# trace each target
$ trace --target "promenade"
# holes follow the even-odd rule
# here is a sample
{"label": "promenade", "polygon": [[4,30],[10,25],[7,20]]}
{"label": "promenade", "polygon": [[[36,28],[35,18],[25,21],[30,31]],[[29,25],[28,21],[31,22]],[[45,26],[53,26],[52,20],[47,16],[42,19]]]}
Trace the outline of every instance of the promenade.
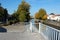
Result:
{"label": "promenade", "polygon": [[[30,25],[29,24],[27,25],[16,24],[14,25],[15,24],[11,25],[5,27],[3,27],[7,29],[7,32],[5,33],[0,33],[0,40],[45,40],[43,36],[39,33],[38,34],[38,30],[34,27],[35,30],[32,32],[29,30]],[[35,31],[35,32],[34,33],[34,31]]]}

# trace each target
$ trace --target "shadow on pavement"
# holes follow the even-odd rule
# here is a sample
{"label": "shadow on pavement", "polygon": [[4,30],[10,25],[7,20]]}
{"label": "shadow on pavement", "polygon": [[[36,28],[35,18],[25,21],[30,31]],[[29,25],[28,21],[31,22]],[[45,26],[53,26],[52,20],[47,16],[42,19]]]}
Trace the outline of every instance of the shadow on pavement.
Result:
{"label": "shadow on pavement", "polygon": [[6,29],[1,26],[0,27],[0,32],[7,32],[7,29]]}

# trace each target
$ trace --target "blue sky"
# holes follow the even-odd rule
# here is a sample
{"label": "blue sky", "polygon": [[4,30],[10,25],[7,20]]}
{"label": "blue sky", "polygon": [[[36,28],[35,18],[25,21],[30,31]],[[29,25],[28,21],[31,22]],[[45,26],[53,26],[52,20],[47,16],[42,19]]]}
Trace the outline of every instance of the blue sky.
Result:
{"label": "blue sky", "polygon": [[[31,15],[33,15],[37,12],[38,12],[40,8],[42,8],[46,10],[47,14],[53,13],[58,14],[60,14],[60,0],[24,0],[27,2],[31,5],[30,10]],[[9,14],[11,14],[15,11],[13,10],[17,10],[18,6],[21,2],[23,0],[0,0],[0,2],[4,8],[7,8]]]}

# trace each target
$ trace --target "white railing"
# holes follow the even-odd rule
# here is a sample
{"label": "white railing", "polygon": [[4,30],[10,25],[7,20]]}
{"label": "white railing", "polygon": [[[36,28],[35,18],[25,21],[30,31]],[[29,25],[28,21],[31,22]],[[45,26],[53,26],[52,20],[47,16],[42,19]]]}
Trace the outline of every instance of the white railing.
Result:
{"label": "white railing", "polygon": [[30,22],[30,29],[32,33],[33,29],[33,24],[39,24],[38,33],[42,34],[46,40],[60,40],[60,30],[58,30],[50,26],[40,23],[34,23]]}

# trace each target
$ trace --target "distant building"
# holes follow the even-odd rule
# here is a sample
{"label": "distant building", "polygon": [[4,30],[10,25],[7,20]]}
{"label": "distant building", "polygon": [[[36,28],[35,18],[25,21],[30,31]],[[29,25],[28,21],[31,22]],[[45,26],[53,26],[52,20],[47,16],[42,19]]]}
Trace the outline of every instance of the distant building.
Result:
{"label": "distant building", "polygon": [[60,14],[58,15],[59,14],[55,15],[48,15],[47,19],[56,21],[60,21]]}

